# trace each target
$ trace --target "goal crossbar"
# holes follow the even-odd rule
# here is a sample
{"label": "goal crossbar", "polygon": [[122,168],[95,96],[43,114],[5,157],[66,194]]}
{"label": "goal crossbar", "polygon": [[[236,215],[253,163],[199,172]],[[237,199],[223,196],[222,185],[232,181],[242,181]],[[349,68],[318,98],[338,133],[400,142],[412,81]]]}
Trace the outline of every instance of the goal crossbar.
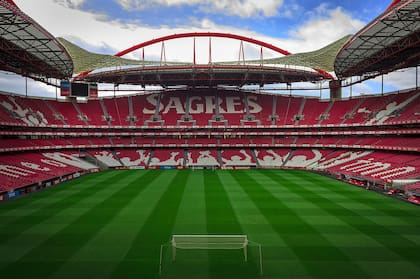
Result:
{"label": "goal crossbar", "polygon": [[171,246],[178,249],[244,249],[248,244],[248,239],[246,235],[173,235],[171,241]]}
{"label": "goal crossbar", "polygon": [[161,245],[160,253],[159,270],[160,275],[162,271],[162,266],[163,248],[167,246],[172,247],[172,261],[175,261],[176,257],[176,249],[188,249],[211,250],[215,249],[226,250],[243,249],[244,257],[244,261],[247,262],[248,256],[247,250],[249,245],[253,245],[258,247],[259,252],[260,270],[261,276],[263,272],[262,263],[262,254],[261,245],[253,241],[249,241],[247,235],[172,235],[171,240],[166,243]]}

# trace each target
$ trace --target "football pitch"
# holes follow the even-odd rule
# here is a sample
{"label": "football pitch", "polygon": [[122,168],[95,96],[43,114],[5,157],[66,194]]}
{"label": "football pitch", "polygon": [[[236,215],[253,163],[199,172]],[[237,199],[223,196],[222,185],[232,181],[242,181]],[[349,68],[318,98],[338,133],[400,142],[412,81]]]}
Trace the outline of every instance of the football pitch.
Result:
{"label": "football pitch", "polygon": [[[273,278],[420,278],[420,207],[359,188],[310,172],[294,170],[120,170],[92,174],[16,200],[0,204],[0,277],[5,278],[132,278],[140,279],[157,278],[216,278],[220,279]],[[171,261],[171,248],[163,250],[162,276],[158,274],[160,247],[175,234],[247,235],[249,239],[262,244],[263,273],[260,277],[257,249],[250,247],[247,263],[241,250],[179,250],[175,261]]]}

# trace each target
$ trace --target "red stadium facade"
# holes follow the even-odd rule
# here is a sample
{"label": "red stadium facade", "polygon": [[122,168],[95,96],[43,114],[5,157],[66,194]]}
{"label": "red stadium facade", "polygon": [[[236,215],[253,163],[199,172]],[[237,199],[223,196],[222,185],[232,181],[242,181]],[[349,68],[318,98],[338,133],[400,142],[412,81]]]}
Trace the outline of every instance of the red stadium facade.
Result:
{"label": "red stadium facade", "polygon": [[[218,85],[235,85],[327,80],[333,77],[325,71],[317,69],[287,71],[278,67],[271,68],[262,65],[255,67],[236,65],[199,65],[194,62],[190,65],[138,66],[116,71],[84,71],[75,79],[88,82],[102,82],[168,86],[183,85],[182,89],[165,89],[143,94],[85,99],[71,98],[59,99],[37,98],[4,93],[0,95],[0,200],[38,190],[84,174],[110,168],[151,169],[198,168],[298,168],[319,172],[368,188],[388,190],[403,180],[409,197],[413,201],[420,175],[420,89],[414,88],[388,94],[356,97],[344,100],[338,97],[326,100],[310,97],[263,93],[241,89],[227,89]],[[151,44],[184,37],[225,37],[253,43],[288,56],[289,52],[269,44],[237,35],[221,33],[187,33],[164,37],[143,43],[117,53],[117,57]],[[340,52],[336,66],[343,70],[342,74],[355,68],[352,63],[362,63],[352,59],[354,45],[350,41]],[[57,72],[57,65],[48,66],[44,73]],[[398,9],[399,1],[394,1],[389,9]]]}

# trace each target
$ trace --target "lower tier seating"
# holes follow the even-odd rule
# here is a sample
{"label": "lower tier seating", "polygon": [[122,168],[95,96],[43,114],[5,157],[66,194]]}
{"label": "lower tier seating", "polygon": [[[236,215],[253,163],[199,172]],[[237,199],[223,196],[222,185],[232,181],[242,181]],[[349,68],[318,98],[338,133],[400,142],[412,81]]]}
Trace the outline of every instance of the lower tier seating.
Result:
{"label": "lower tier seating", "polygon": [[80,171],[101,168],[139,167],[146,168],[212,166],[218,166],[224,168],[260,167],[275,168],[300,168],[326,172],[343,175],[356,181],[361,179],[381,183],[388,183],[394,180],[409,179],[416,179],[420,177],[420,156],[416,153],[389,152],[368,150],[324,149],[306,148],[215,148],[201,146],[196,148],[178,149],[148,148],[120,148],[116,150],[106,148],[90,149],[86,151],[66,150],[43,152],[26,152],[4,153],[0,155],[0,193],[40,182],[44,182],[62,176]]}
{"label": "lower tier seating", "polygon": [[71,155],[71,152],[63,152],[58,152],[35,153],[33,152],[27,153],[21,153],[5,155],[0,155],[0,192],[7,191],[33,184],[43,181],[47,181],[69,174],[84,170],[93,169],[97,168],[96,166],[85,161],[74,155]]}

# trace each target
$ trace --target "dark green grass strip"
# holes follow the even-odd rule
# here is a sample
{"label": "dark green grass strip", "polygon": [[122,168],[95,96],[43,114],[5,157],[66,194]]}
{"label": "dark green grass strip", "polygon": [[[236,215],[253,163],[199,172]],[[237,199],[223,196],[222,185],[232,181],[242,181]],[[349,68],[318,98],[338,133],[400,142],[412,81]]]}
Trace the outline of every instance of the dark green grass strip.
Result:
{"label": "dark green grass strip", "polygon": [[[241,226],[237,218],[225,189],[219,175],[220,172],[208,171],[203,171],[204,179],[205,202],[206,208],[207,230],[209,234],[244,234]],[[242,259],[242,251],[208,251],[209,271],[208,278],[254,278],[258,274],[256,264],[252,261],[247,265],[243,264]]]}
{"label": "dark green grass strip", "polygon": [[[314,227],[309,224],[298,214],[285,205],[281,200],[277,198],[256,181],[249,171],[237,171],[231,171],[232,175],[248,196],[251,199],[273,228],[300,260],[302,264],[313,278],[368,278],[368,275],[359,267],[351,262],[350,258],[317,231]],[[330,263],[328,269],[325,269],[325,263]],[[277,181],[281,180],[277,178]]]}
{"label": "dark green grass strip", "polygon": [[[108,198],[97,204],[74,221],[42,243],[38,246],[31,250],[17,261],[1,269],[0,274],[5,277],[16,278],[31,278],[36,274],[38,278],[45,278],[51,275],[56,271],[73,255],[92,238],[122,210],[126,204],[135,198],[161,174],[153,171],[148,171],[128,184],[123,187]],[[112,179],[108,180],[109,186],[117,182]],[[122,171],[120,175],[130,175],[129,171]],[[106,185],[101,185],[101,189],[106,189]]]}
{"label": "dark green grass strip", "polygon": [[[35,211],[28,212],[28,215],[16,218],[12,222],[0,225],[0,245],[7,243],[10,240],[19,236],[27,230],[45,221],[64,210],[68,209],[70,207],[74,206],[86,199],[89,198],[104,189],[102,183],[109,178],[110,175],[115,175],[110,179],[117,180],[127,175],[124,171],[118,174],[109,172],[99,177],[98,175],[94,174],[90,176],[79,179],[73,183],[69,182],[72,185],[60,185],[58,191],[49,191],[44,197],[58,196],[62,193],[63,189],[68,189],[68,187],[75,187],[80,186],[78,191],[68,196],[67,195],[53,203],[49,204],[46,204]],[[90,184],[88,182],[95,179],[99,180],[88,187],[84,186]],[[31,197],[29,201],[38,199],[38,197]],[[31,206],[29,202],[28,207]]]}
{"label": "dark green grass strip", "polygon": [[207,227],[208,234],[243,234],[241,226],[236,216],[226,192],[217,172],[211,171],[203,171],[204,179],[204,185],[206,209]]}
{"label": "dark green grass strip", "polygon": [[159,200],[156,206],[140,229],[125,257],[112,273],[112,278],[158,278],[158,269],[160,245],[166,242],[170,239],[171,234],[182,198],[190,171],[182,171],[177,171],[175,176]]}
{"label": "dark green grass strip", "polygon": [[[292,180],[285,178],[279,172],[264,173],[273,179],[280,179],[290,185],[290,190],[308,201],[318,205],[322,209],[366,235],[374,239],[382,245],[393,252],[398,255],[403,259],[419,267],[420,267],[420,262],[418,259],[418,253],[420,246],[415,243],[392,231],[385,226],[375,223],[364,216],[354,211],[348,209],[328,199],[323,197],[314,191],[309,190],[307,187],[301,187]],[[306,175],[300,172],[296,174],[301,178],[307,176],[308,182],[313,183],[315,174]],[[365,253],[359,256],[364,259],[370,253],[369,249],[365,249]],[[374,259],[380,255],[373,255],[372,254],[372,259]],[[317,186],[324,188],[323,184],[317,184]]]}

